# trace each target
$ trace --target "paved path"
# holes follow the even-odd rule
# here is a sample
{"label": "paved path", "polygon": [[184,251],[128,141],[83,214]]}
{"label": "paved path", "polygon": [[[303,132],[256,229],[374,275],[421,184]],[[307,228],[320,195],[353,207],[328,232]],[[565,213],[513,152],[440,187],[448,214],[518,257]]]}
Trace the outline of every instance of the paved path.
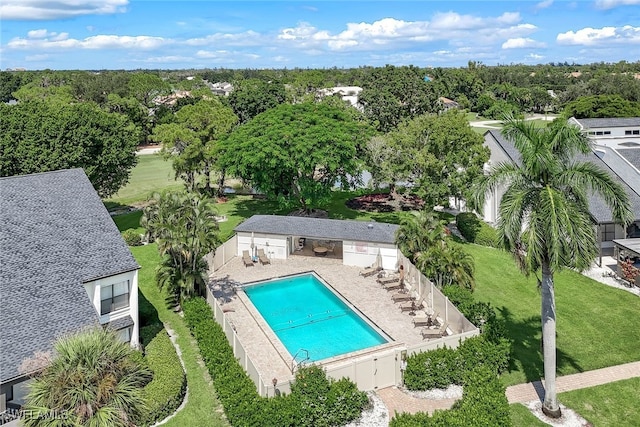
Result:
{"label": "paved path", "polygon": [[[601,385],[629,378],[640,377],[640,361],[574,374],[558,377],[556,380],[557,393],[565,392],[589,387]],[[537,382],[516,385],[507,388],[506,393],[509,403],[523,403],[538,399],[542,400],[544,396],[544,389],[542,380]]]}
{"label": "paved path", "polygon": [[[558,377],[556,383],[558,393],[600,385],[621,380],[640,376],[640,361],[606,368]],[[426,399],[416,398],[408,395],[396,387],[390,387],[376,391],[386,405],[391,419],[396,413],[409,412],[407,413],[426,412],[432,413],[435,409],[449,409],[457,399]],[[543,381],[536,381],[531,383],[521,384],[508,387],[506,393],[509,403],[524,403],[538,399],[542,400],[544,393]]]}

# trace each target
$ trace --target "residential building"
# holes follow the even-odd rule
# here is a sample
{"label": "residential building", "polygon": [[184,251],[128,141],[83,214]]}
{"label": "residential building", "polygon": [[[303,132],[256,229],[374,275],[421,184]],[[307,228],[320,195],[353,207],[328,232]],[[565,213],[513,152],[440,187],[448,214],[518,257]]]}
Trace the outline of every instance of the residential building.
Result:
{"label": "residential building", "polygon": [[138,346],[138,265],[97,193],[82,169],[72,169],[37,174],[0,178],[0,224],[0,320],[2,327],[0,334],[0,411],[4,409],[6,403],[19,405],[24,394],[26,381],[43,366],[37,363],[38,356],[51,355],[52,345],[59,337],[90,327],[100,325],[114,329],[122,340]]}
{"label": "residential building", "polygon": [[[634,140],[640,142],[638,138],[631,135],[625,135],[626,130],[640,129],[640,118],[630,119],[587,119],[578,121],[572,118],[570,122],[580,125],[594,142],[593,152],[579,159],[583,161],[590,161],[610,173],[613,178],[623,186],[630,200],[635,217],[635,221],[626,229],[615,223],[610,210],[601,198],[593,195],[589,197],[590,210],[597,227],[598,237],[602,255],[613,254],[614,239],[622,239],[640,237],[640,143],[636,148]],[[519,153],[512,143],[504,138],[499,130],[490,130],[484,134],[485,144],[491,151],[490,159],[486,167],[504,162],[519,162]],[[499,188],[492,194],[488,195],[483,211],[484,220],[490,223],[495,223],[498,218],[498,211],[501,198],[506,188]]]}
{"label": "residential building", "polygon": [[335,87],[322,89],[318,90],[317,94],[318,98],[324,98],[324,97],[337,95],[344,101],[348,102],[352,106],[360,110],[363,108],[359,103],[359,95],[363,89],[357,86],[345,86],[343,87]]}

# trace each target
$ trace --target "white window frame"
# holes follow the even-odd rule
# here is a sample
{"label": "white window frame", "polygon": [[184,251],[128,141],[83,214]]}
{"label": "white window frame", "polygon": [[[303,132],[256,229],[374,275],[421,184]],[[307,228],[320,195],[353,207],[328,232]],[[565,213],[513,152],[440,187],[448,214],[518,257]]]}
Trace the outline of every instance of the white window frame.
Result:
{"label": "white window frame", "polygon": [[[126,308],[130,307],[130,301],[131,285],[129,280],[124,280],[119,282],[101,286],[100,289],[101,294],[100,303],[100,314],[104,315]],[[108,296],[105,295],[109,289]],[[122,291],[126,288],[126,292]],[[107,308],[104,304],[108,304]],[[120,289],[116,289],[117,286]],[[125,298],[118,298],[123,297]]]}

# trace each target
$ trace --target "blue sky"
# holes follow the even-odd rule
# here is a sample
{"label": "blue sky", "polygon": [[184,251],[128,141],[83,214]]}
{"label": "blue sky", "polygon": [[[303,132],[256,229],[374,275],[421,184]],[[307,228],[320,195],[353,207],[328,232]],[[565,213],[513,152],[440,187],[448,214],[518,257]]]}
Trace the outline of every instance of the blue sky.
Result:
{"label": "blue sky", "polygon": [[3,0],[0,4],[0,68],[53,69],[94,69],[271,68],[310,68],[406,65],[444,67],[465,66],[470,59],[489,65],[516,63],[531,64],[555,62],[584,63],[640,60],[640,0],[439,1],[195,1],[87,0]]}

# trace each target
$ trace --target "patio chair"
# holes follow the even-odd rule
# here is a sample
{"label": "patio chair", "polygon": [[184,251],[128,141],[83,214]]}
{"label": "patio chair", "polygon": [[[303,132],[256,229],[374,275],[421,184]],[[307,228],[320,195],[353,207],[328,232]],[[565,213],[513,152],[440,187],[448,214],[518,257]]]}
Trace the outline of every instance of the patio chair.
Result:
{"label": "patio chair", "polygon": [[425,299],[425,295],[423,293],[417,301],[412,301],[402,302],[399,306],[402,312],[407,311],[413,312],[421,308],[423,303]]}
{"label": "patio chair", "polygon": [[399,276],[394,276],[396,275],[392,276],[391,276],[380,278],[377,279],[377,282],[383,285],[390,283],[397,282],[398,282],[399,284],[400,280]]}
{"label": "patio chair", "polygon": [[422,334],[423,339],[431,339],[440,338],[447,335],[447,333],[448,323],[444,322],[438,329],[430,329],[426,328],[421,331],[421,336]]}
{"label": "patio chair", "polygon": [[435,313],[431,315],[428,314],[424,311],[418,311],[416,315],[412,320],[414,327],[423,326],[429,326],[437,324],[437,318],[439,315],[439,313]]}
{"label": "patio chair", "polygon": [[407,292],[398,291],[392,295],[392,300],[395,302],[411,301],[414,298]]}
{"label": "patio chair", "polygon": [[383,288],[388,291],[393,290],[397,290],[402,288],[403,287],[398,278],[396,280],[386,283],[382,285]]}
{"label": "patio chair", "polygon": [[259,260],[262,265],[269,264],[270,264],[270,260],[266,255],[264,252],[264,249],[258,249],[258,256]]}
{"label": "patio chair", "polygon": [[242,254],[242,259],[245,266],[246,267],[255,265],[254,264],[248,250],[244,250]]}
{"label": "patio chair", "polygon": [[366,268],[360,272],[360,275],[364,277],[368,277],[374,275],[379,271],[382,269],[378,267],[371,266]]}

